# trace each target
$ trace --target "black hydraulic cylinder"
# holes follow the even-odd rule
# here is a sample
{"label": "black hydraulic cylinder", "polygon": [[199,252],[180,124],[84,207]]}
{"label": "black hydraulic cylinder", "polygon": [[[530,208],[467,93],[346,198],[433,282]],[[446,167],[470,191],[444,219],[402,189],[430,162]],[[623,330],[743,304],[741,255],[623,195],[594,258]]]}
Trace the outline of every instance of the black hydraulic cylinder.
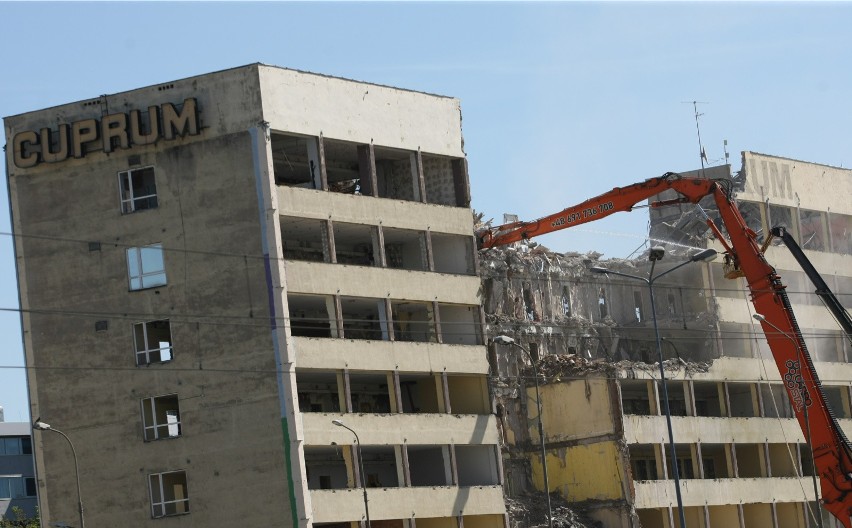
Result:
{"label": "black hydraulic cylinder", "polygon": [[852,342],[852,320],[848,313],[840,302],[817,271],[793,237],[784,227],[774,227],[772,230],[772,235],[781,239],[802,268],[813,284],[816,288],[815,292],[821,299],[840,325],[845,333],[847,338]]}

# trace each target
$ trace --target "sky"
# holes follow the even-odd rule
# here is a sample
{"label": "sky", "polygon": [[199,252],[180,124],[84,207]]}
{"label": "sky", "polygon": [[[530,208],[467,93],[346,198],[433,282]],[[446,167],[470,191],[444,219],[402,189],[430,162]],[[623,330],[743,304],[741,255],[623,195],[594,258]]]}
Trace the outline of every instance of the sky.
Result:
{"label": "sky", "polygon": [[[724,163],[724,140],[735,172],[741,168],[740,153],[745,150],[844,167],[852,166],[852,67],[852,3],[617,2],[329,3],[12,2],[0,4],[0,107],[2,117],[257,62],[460,98],[474,209],[500,224],[506,211],[529,220],[550,214],[607,191],[671,171],[689,171],[700,166],[693,101],[697,101],[701,136],[710,164]],[[0,401],[7,421],[29,421],[8,202],[5,184],[0,190]],[[557,252],[597,250],[607,257],[626,257],[646,242],[647,212],[633,212],[543,237],[539,241]]]}

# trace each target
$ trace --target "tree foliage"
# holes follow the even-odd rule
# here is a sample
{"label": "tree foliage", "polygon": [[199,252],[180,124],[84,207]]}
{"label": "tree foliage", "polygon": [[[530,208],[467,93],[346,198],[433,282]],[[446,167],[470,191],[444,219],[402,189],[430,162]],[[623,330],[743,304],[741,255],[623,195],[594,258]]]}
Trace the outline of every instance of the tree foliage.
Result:
{"label": "tree foliage", "polygon": [[28,518],[23,510],[17,506],[13,506],[11,509],[11,517],[7,515],[0,516],[0,528],[40,528],[40,522],[38,512],[34,515],[36,516]]}

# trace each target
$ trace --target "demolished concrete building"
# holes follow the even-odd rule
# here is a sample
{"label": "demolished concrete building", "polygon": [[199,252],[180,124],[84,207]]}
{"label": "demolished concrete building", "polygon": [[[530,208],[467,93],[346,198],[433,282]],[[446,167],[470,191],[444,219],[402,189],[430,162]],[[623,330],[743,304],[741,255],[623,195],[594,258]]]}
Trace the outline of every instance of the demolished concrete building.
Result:
{"label": "demolished concrete building", "polygon": [[[603,526],[675,527],[678,522],[658,363],[647,286],[639,281],[590,273],[591,266],[647,277],[648,259],[600,261],[598,254],[556,253],[532,242],[480,252],[487,336],[509,335],[526,350],[492,343],[489,348],[497,415],[502,435],[506,487],[510,496],[544,488],[537,425],[543,420],[550,488]],[[834,524],[815,502],[810,451],[796,422],[762,332],[751,318],[753,312],[743,279],[725,280],[721,262],[687,265],[662,279],[654,288],[685,515],[688,526],[799,527]],[[852,243],[852,171],[744,151],[742,170],[732,177],[727,166],[704,170],[705,177],[732,179],[740,210],[758,234],[780,223],[792,231],[848,309],[852,300]],[[845,431],[852,430],[850,396],[852,352],[785,247],[769,247],[766,256],[783,278],[828,398]],[[689,205],[664,207],[652,213],[650,238],[667,246],[669,255],[659,263],[655,275],[684,261],[686,248],[722,247],[710,239],[703,215],[715,216],[712,203],[700,208]],[[538,416],[530,359],[539,360],[542,413]]]}

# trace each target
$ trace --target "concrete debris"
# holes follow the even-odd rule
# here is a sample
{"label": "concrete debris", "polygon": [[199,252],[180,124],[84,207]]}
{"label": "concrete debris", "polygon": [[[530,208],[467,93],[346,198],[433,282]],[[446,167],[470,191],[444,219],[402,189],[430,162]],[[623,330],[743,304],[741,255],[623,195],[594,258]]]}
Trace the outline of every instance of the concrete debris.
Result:
{"label": "concrete debris", "polygon": [[[510,521],[510,525],[514,528],[535,528],[548,526],[546,494],[542,492],[528,492],[512,498],[507,497],[505,501]],[[589,520],[585,516],[569,507],[567,502],[556,494],[551,494],[551,505],[554,528],[597,528],[599,524]]]}

